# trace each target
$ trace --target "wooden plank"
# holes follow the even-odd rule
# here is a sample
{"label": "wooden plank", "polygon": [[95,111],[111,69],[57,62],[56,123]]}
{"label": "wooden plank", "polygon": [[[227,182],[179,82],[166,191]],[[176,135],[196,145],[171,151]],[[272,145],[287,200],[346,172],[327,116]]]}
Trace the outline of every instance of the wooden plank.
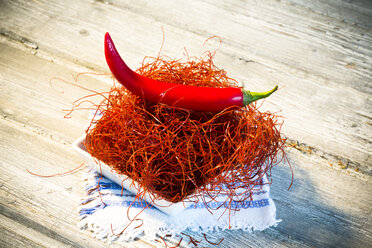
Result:
{"label": "wooden plank", "polygon": [[[288,154],[294,169],[295,180],[291,189],[287,190],[290,183],[290,170],[285,166],[276,167],[273,171],[273,183],[271,189],[271,194],[277,207],[277,215],[283,220],[277,227],[266,230],[261,233],[250,234],[237,231],[225,232],[223,237],[240,237],[237,239],[227,239],[225,244],[227,248],[235,242],[243,247],[244,243],[251,247],[275,247],[280,246],[303,247],[368,247],[371,242],[372,234],[372,200],[370,196],[372,190],[372,186],[369,175],[361,177],[352,173],[348,174],[335,166],[329,166],[327,160],[295,150],[293,150]],[[222,235],[217,233],[211,236],[215,240]]]}
{"label": "wooden plank", "polygon": [[[164,47],[170,56],[180,55],[184,45],[189,49],[197,49],[204,40],[214,35],[220,36],[226,45],[230,44],[241,51],[237,54],[244,58],[244,54],[251,55],[245,59],[257,57],[261,60],[273,60],[310,73],[324,74],[324,77],[343,82],[362,74],[368,77],[372,74],[368,69],[370,52],[370,30],[359,27],[315,13],[308,13],[304,10],[285,2],[265,1],[261,3],[250,2],[246,4],[232,2],[228,4],[198,1],[178,2],[157,1],[155,4],[144,1],[137,1],[128,3],[111,1],[107,6],[97,2],[82,2],[78,4],[71,2],[68,9],[61,3],[48,1],[48,9],[42,1],[37,4],[21,1],[4,3],[2,19],[3,34],[7,31],[26,37],[36,46],[40,49],[51,51],[56,55],[66,57],[84,64],[106,69],[102,51],[102,34],[106,31],[112,31],[119,42],[124,41],[122,47],[128,47],[127,54],[129,60],[139,60],[144,56],[157,54],[161,40],[161,30],[149,30],[147,26],[152,26],[156,29],[166,24],[170,31],[167,42],[176,48]],[[359,64],[352,70],[348,70],[351,65],[344,67],[350,62],[339,60],[356,59]],[[89,23],[91,15],[84,14],[92,11],[98,19],[94,22]],[[53,29],[53,35],[44,36]],[[181,42],[188,36],[187,44]],[[79,22],[73,21],[79,14]],[[185,13],[184,9],[193,9]],[[214,16],[225,16],[219,19]],[[358,84],[366,82],[362,79]],[[196,14],[198,19],[192,18]],[[303,56],[305,52],[310,56]]]}
{"label": "wooden plank", "polygon": [[[54,231],[45,228],[36,222],[25,218],[25,217],[14,212],[8,209],[1,206],[0,225],[0,236],[1,238],[0,243],[2,247],[62,247],[67,245],[71,246],[78,247],[78,245],[62,237]],[[62,238],[61,242],[57,241]]]}
{"label": "wooden plank", "polygon": [[[37,68],[47,68],[49,72],[57,72],[63,70],[60,66],[20,50],[1,44],[0,48],[2,80],[1,84],[0,153],[0,166],[1,178],[0,197],[1,217],[7,225],[0,227],[0,239],[7,245],[10,241],[14,244],[42,245],[52,247],[70,246],[75,247],[86,247],[107,246],[99,241],[92,239],[89,232],[80,230],[77,226],[78,205],[83,195],[81,184],[81,172],[64,177],[42,178],[31,175],[27,170],[44,175],[48,175],[70,170],[78,166],[82,161],[71,148],[71,142],[82,134],[86,121],[87,113],[74,116],[73,121],[63,119],[63,114],[60,109],[71,103],[70,99],[75,97],[83,92],[72,85],[64,89],[71,93],[61,94],[55,91],[49,84],[48,75],[38,73]],[[139,241],[134,246],[146,246],[145,242]],[[118,243],[112,247],[119,247]],[[101,85],[107,84],[101,81]]]}
{"label": "wooden plank", "polygon": [[[66,96],[52,92],[53,97],[42,96],[40,92],[50,87],[47,78],[34,78],[37,73],[32,68],[46,67],[50,72],[62,70],[60,66],[5,44],[1,44],[2,52],[0,67],[3,74],[1,97],[9,103],[2,102],[0,106],[6,107],[8,115],[2,118],[1,135],[2,139],[1,154],[1,177],[3,182],[1,203],[6,203],[7,211],[13,211],[27,220],[33,217],[33,221],[46,226],[75,243],[84,246],[81,240],[63,230],[77,231],[77,227],[71,227],[75,222],[75,212],[66,213],[62,210],[75,208],[81,194],[79,187],[81,173],[59,178],[45,179],[34,177],[25,172],[25,167],[37,173],[49,174],[70,169],[78,164],[80,160],[73,152],[69,146],[70,135],[74,136],[79,134],[84,125],[86,116],[76,115],[72,124],[67,120],[63,120],[59,110],[64,105],[76,96],[70,95],[65,100],[57,98]],[[289,167],[279,168],[273,171],[274,183],[272,187],[272,195],[277,204],[278,216],[284,220],[278,227],[259,233],[251,233],[236,231],[210,233],[211,240],[225,239],[221,247],[229,247],[233,244],[243,246],[247,244],[251,246],[263,245],[269,247],[285,245],[301,246],[308,245],[320,246],[338,244],[343,237],[338,233],[348,233],[349,244],[364,246],[371,240],[371,201],[370,197],[371,187],[368,176],[360,175],[349,170],[349,175],[335,164],[335,169],[328,165],[328,160],[319,158],[316,154],[303,153],[293,148],[289,154],[295,174],[295,183],[290,191],[286,191],[291,181]],[[22,241],[23,234],[22,230],[13,233],[14,239]],[[23,78],[19,76],[19,68],[26,68],[31,71],[26,71]],[[41,103],[46,106],[55,105],[51,110],[38,107]],[[65,92],[75,92],[75,87],[69,86]],[[198,238],[202,239],[201,234],[188,232]],[[36,118],[30,118],[30,116],[42,116],[42,122]],[[103,88],[105,83],[97,81],[94,85],[101,84]],[[358,192],[358,198],[354,198],[355,192]],[[12,55],[19,59],[11,60]],[[22,183],[14,184],[15,180]],[[17,100],[24,98],[25,102]],[[326,191],[325,186],[331,189]],[[304,224],[304,215],[307,219]],[[22,97],[29,95],[34,97]]]}
{"label": "wooden plank", "polygon": [[37,54],[47,53],[58,58],[65,58],[98,71],[107,71],[102,50],[102,38],[105,31],[110,31],[117,43],[120,50],[130,65],[136,66],[145,55],[156,55],[161,43],[161,25],[166,27],[166,39],[164,53],[172,57],[181,57],[185,45],[191,55],[201,54],[203,41],[216,34],[222,38],[223,44],[216,57],[216,63],[253,90],[265,90],[277,82],[284,87],[264,105],[263,109],[280,110],[286,121],[283,130],[288,137],[312,147],[320,148],[321,152],[335,161],[339,160],[353,168],[359,168],[360,172],[371,173],[371,113],[372,105],[370,100],[371,88],[371,30],[302,8],[287,2],[266,1],[242,3],[238,2],[224,3],[203,1],[171,2],[167,1],[147,2],[139,1],[127,3],[112,1],[107,4],[96,2],[62,3],[53,1],[32,3],[21,1],[3,2],[3,11],[1,17],[3,32],[7,37],[27,37],[28,43],[38,47]]}
{"label": "wooden plank", "polygon": [[[13,239],[18,242],[29,242],[31,233],[39,233],[30,241],[35,242],[40,241],[44,246],[61,244],[65,246],[84,247],[93,245],[97,241],[90,239],[89,233],[78,230],[77,225],[77,208],[82,195],[79,177],[80,173],[65,177],[57,177],[47,180],[30,175],[25,169],[36,172],[42,170],[48,173],[63,170],[67,167],[75,167],[79,162],[78,158],[66,161],[66,157],[71,157],[72,152],[64,145],[32,132],[27,132],[23,126],[11,123],[7,120],[0,119],[0,133],[2,140],[0,148],[1,160],[1,178],[2,184],[0,190],[1,214],[3,219],[12,223],[1,229],[1,240]],[[51,238],[45,240],[45,235]],[[12,236],[8,236],[11,231]]]}
{"label": "wooden plank", "polygon": [[[106,76],[100,76],[100,81],[93,76],[81,76],[75,86],[66,82],[75,83],[72,77],[81,72],[77,66],[74,70],[65,66],[66,64],[62,66],[49,60],[33,55],[26,50],[11,46],[11,44],[0,43],[0,66],[2,70],[1,87],[2,98],[0,100],[0,112],[4,118],[8,118],[27,125],[31,129],[40,134],[48,135],[56,140],[71,143],[83,134],[84,127],[87,122],[88,110],[82,110],[74,112],[71,119],[63,119],[68,112],[73,106],[74,101],[92,93],[83,89],[79,88],[79,86],[102,92],[106,91],[111,87],[105,82]],[[92,100],[97,102],[101,101],[102,97],[93,97]],[[56,80],[50,81],[53,77],[59,77]],[[89,107],[88,103],[82,107]]]}
{"label": "wooden plank", "polygon": [[330,1],[322,0],[309,1],[297,0],[289,0],[289,2],[302,6],[311,11],[317,12],[317,13],[339,19],[346,22],[371,29],[372,27],[372,2],[368,0],[347,1],[339,0]]}
{"label": "wooden plank", "polygon": [[[8,240],[8,235],[11,230],[16,242],[28,242],[32,233],[38,233],[31,242],[39,241],[46,246],[55,246],[60,242],[62,246],[83,247],[106,246],[91,238],[89,233],[81,230],[77,227],[77,207],[83,195],[80,179],[82,172],[63,177],[55,177],[47,179],[37,177],[30,174],[25,170],[45,174],[67,171],[82,162],[75,156],[69,145],[54,141],[48,137],[29,130],[23,125],[1,118],[0,123],[0,135],[2,139],[0,150],[1,164],[0,168],[2,184],[0,190],[1,213],[8,222],[15,222],[1,231],[1,239]],[[138,241],[140,247],[146,245],[142,241]],[[54,240],[46,240],[43,236],[47,236]],[[31,234],[24,229],[29,227]],[[112,247],[119,247],[118,243]],[[66,161],[66,157],[71,158]]]}
{"label": "wooden plank", "polygon": [[[274,171],[274,184],[272,188],[272,194],[277,204],[279,215],[285,222],[281,223],[275,230],[268,230],[262,233],[250,234],[237,231],[209,234],[212,241],[224,237],[225,241],[221,247],[228,247],[232,244],[240,245],[247,244],[254,246],[260,244],[267,244],[267,247],[274,247],[279,244],[293,244],[300,243],[318,246],[339,244],[344,246],[365,247],[371,239],[371,201],[369,197],[371,190],[371,185],[369,181],[364,182],[357,178],[345,175],[339,171],[331,173],[323,168],[322,164],[309,163],[307,166],[314,169],[301,168],[308,158],[304,157],[297,162],[291,161],[295,169],[296,179],[293,192],[287,192],[286,187],[289,183],[289,173],[288,168]],[[30,170],[39,170],[51,166],[48,161],[58,161],[74,155],[65,152],[65,148],[57,142],[57,147],[50,145],[50,141],[43,145],[32,136],[28,138],[26,134],[20,135],[7,127],[1,126],[1,137],[5,138],[3,142],[19,149],[18,156],[15,151],[1,149],[1,156],[3,161],[1,174],[4,181],[11,178],[1,189],[1,200],[28,217],[34,216],[34,222],[51,225],[52,230],[68,237],[73,235],[65,232],[67,230],[78,231],[76,227],[70,227],[74,221],[75,212],[65,213],[64,209],[74,209],[78,201],[76,196],[72,198],[70,192],[66,192],[65,186],[72,187],[71,192],[78,190],[76,183],[80,174],[73,174],[74,180],[69,177],[46,179],[48,180],[33,177],[24,172],[25,163]],[[43,155],[37,155],[44,159],[48,156],[55,156],[56,150],[67,154],[61,154],[59,159],[51,158],[42,164],[35,156],[38,147],[43,149]],[[79,244],[85,247],[80,238],[73,240],[75,247]],[[8,170],[10,164],[23,167],[16,169]],[[17,160],[18,165],[12,160],[21,157],[25,157],[21,161]],[[327,185],[333,191],[326,191],[323,185]],[[19,137],[18,143],[14,143],[14,136]],[[354,198],[354,191],[358,191],[358,198]],[[322,180],[319,180],[319,174],[322,174]],[[48,152],[47,147],[53,151]],[[37,148],[32,148],[35,143]],[[239,235],[239,241],[235,238]],[[344,237],[348,237],[346,243]],[[29,153],[24,152],[27,148]],[[332,184],[326,183],[331,180]],[[306,223],[302,222],[305,217]],[[20,183],[14,185],[15,181]],[[346,207],[345,202],[349,203]],[[342,186],[346,184],[347,188]],[[194,233],[195,237],[199,235]]]}
{"label": "wooden plank", "polygon": [[[367,247],[372,241],[371,196],[371,103],[370,98],[371,66],[371,30],[323,13],[310,12],[297,1],[295,6],[289,2],[259,1],[219,3],[205,1],[171,2],[121,2],[111,1],[106,5],[101,2],[51,2],[2,1],[0,5],[0,135],[0,202],[1,210],[0,239],[3,245],[98,247],[108,245],[91,238],[88,232],[78,230],[76,226],[76,212],[66,210],[75,209],[83,193],[80,187],[81,172],[69,176],[46,179],[31,176],[24,168],[44,174],[71,169],[81,162],[69,146],[84,128],[87,112],[76,112],[72,120],[64,120],[61,108],[70,108],[71,102],[87,94],[82,89],[59,83],[49,86],[50,77],[71,78],[70,73],[86,71],[87,67],[100,71],[107,71],[102,53],[102,35],[110,25],[110,31],[131,65],[137,65],[144,55],[156,55],[161,41],[161,25],[166,26],[166,45],[163,52],[173,57],[180,57],[186,44],[190,55],[201,54],[203,40],[215,34],[221,36],[224,42],[216,57],[217,64],[243,81],[250,81],[251,87],[261,89],[269,87],[272,81],[286,82],[286,87],[264,104],[263,109],[283,109],[282,115],[286,117],[284,132],[294,141],[299,141],[289,153],[295,176],[294,186],[287,192],[290,181],[289,167],[279,167],[273,170],[272,195],[277,205],[278,217],[284,220],[276,227],[260,232],[227,231],[208,234],[211,240],[225,239],[220,247],[255,247],[308,246]],[[102,91],[107,90],[109,79],[103,76],[95,77],[83,77],[82,85]],[[127,246],[150,246],[140,240]],[[202,240],[202,234],[187,232]],[[366,21],[362,14],[356,24]],[[211,40],[212,49],[218,43]]]}

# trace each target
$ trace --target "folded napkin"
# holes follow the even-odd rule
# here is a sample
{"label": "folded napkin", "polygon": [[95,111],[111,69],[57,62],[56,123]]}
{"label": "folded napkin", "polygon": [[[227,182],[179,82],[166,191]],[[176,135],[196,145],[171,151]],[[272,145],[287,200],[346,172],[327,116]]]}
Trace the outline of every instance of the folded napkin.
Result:
{"label": "folded napkin", "polygon": [[[83,177],[83,185],[86,195],[80,204],[79,213],[80,217],[79,226],[83,229],[87,229],[91,231],[96,238],[110,243],[115,240],[119,242],[127,242],[140,238],[149,242],[155,242],[161,237],[176,236],[186,230],[205,233],[209,231],[222,231],[228,229],[242,229],[245,231],[261,231],[271,226],[275,226],[281,221],[276,219],[276,207],[269,194],[270,187],[267,183],[267,178],[263,177],[262,181],[253,189],[251,197],[249,201],[239,202],[226,202],[227,196],[222,194],[218,196],[215,200],[209,201],[206,195],[204,201],[200,199],[198,203],[194,203],[189,206],[179,214],[175,216],[169,216],[140,199],[128,191],[122,190],[121,186],[95,172],[92,167]],[[96,111],[92,111],[89,116],[89,123],[93,120],[98,120],[102,115]],[[229,211],[230,207],[238,211]],[[208,207],[203,203],[208,201]]]}
{"label": "folded napkin", "polygon": [[[83,186],[87,195],[81,202],[79,211],[80,215],[80,227],[92,231],[94,236],[98,239],[110,242],[116,240],[119,242],[128,242],[135,239],[140,238],[150,242],[154,242],[160,237],[165,237],[174,236],[186,230],[202,232],[215,231],[229,229],[242,229],[246,231],[261,231],[271,226],[276,226],[280,221],[276,219],[276,210],[275,205],[269,194],[269,184],[265,184],[254,188],[251,200],[242,202],[231,202],[232,209],[239,209],[236,211],[229,211],[229,205],[226,201],[226,195],[222,195],[216,198],[216,200],[208,203],[208,207],[214,210],[208,210],[203,202],[194,203],[178,215],[174,216],[168,216],[154,207],[150,206],[144,201],[140,199],[136,199],[134,195],[126,190],[122,191],[122,187],[113,182],[90,169],[83,177]],[[268,180],[264,178],[264,184]]]}

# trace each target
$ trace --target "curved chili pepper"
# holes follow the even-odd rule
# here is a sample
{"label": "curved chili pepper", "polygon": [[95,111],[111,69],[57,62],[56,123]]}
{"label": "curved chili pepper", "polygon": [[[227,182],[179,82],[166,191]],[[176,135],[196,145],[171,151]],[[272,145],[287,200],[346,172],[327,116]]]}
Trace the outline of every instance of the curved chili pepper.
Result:
{"label": "curved chili pepper", "polygon": [[218,112],[233,106],[239,107],[243,107],[259,99],[267,97],[277,90],[277,86],[271,90],[266,92],[252,92],[239,88],[234,87],[220,88],[202,87],[163,82],[147,78],[135,72],[128,67],[122,59],[116,49],[110,35],[106,32],[105,39],[105,54],[107,63],[112,73],[119,82],[131,92],[152,102],[161,103],[191,110],[210,112]]}

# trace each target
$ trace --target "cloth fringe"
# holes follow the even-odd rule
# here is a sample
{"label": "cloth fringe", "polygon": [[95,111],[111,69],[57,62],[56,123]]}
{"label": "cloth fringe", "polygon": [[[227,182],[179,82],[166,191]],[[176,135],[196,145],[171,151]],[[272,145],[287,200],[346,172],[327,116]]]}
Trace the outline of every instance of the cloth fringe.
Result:
{"label": "cloth fringe", "polygon": [[121,242],[128,242],[136,239],[141,238],[149,242],[156,242],[157,238],[171,235],[174,236],[188,229],[188,230],[201,232],[222,231],[230,228],[230,230],[241,229],[248,232],[255,231],[261,231],[269,227],[277,225],[280,221],[276,219],[276,207],[269,193],[270,188],[268,184],[256,187],[253,192],[251,201],[242,202],[232,202],[238,210],[229,211],[229,206],[225,203],[225,198],[222,196],[217,197],[216,202],[209,203],[208,207],[215,208],[222,205],[219,209],[209,211],[201,200],[198,204],[193,204],[178,215],[174,216],[169,216],[158,210],[154,207],[143,201],[138,199],[132,194],[106,178],[102,177],[97,173],[91,170],[83,175],[83,185],[86,195],[80,204],[79,211],[80,219],[79,224],[80,228],[90,230],[95,238],[102,240],[109,243],[114,241]]}

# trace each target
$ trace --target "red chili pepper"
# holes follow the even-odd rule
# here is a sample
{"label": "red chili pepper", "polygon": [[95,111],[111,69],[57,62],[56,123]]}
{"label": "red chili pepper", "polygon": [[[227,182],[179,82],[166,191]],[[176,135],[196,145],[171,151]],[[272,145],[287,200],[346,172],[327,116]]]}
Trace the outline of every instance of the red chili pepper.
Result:
{"label": "red chili pepper", "polygon": [[271,90],[266,92],[252,92],[239,88],[234,87],[220,88],[201,87],[163,82],[147,78],[135,72],[128,67],[122,59],[116,49],[110,35],[106,32],[105,39],[105,54],[107,63],[111,71],[117,80],[131,92],[152,102],[160,103],[196,111],[217,112],[221,111],[232,106],[241,107],[245,106],[259,99],[267,97],[277,90],[277,86]]}

